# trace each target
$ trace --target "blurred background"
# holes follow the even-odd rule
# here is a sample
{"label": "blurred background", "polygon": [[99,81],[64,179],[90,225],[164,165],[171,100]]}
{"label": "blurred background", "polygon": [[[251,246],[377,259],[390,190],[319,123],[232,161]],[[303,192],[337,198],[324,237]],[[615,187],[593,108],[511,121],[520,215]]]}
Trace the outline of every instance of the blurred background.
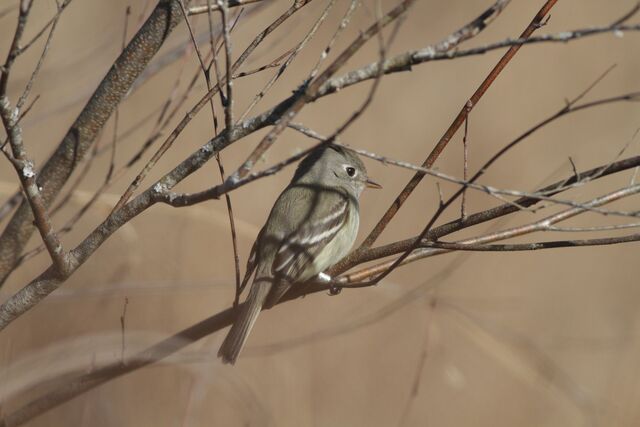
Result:
{"label": "blurred background", "polygon": [[[625,245],[511,253],[455,253],[427,259],[397,270],[377,287],[343,291],[338,297],[316,294],[263,312],[236,367],[223,366],[215,356],[226,330],[206,337],[158,364],[111,381],[34,419],[29,426],[449,426],[637,426],[640,422],[640,297],[637,243]],[[120,229],[62,287],[0,334],[0,413],[9,414],[71,372],[84,372],[135,353],[231,305],[234,289],[233,256],[225,202],[218,200],[183,209],[155,206]],[[639,90],[638,34],[602,35],[567,43],[529,45],[520,51],[471,114],[469,125],[470,168],[474,172],[497,150],[577,96],[613,64],[617,65],[586,99],[594,99]],[[49,156],[121,50],[127,6],[129,40],[155,5],[154,1],[74,1],[61,17],[49,54],[33,92],[41,97],[23,122],[25,143],[39,166]],[[504,51],[494,51],[484,55],[420,65],[409,71],[384,77],[371,107],[345,134],[342,142],[396,159],[420,163]],[[571,175],[570,156],[580,171],[612,161],[631,140],[624,157],[639,154],[633,137],[640,124],[640,107],[626,102],[573,114],[539,131],[493,166],[482,182],[504,188],[530,190]],[[163,102],[175,91],[184,90],[200,65],[190,49],[163,67],[160,63],[191,42],[184,22],[177,27],[150,66],[161,69],[133,91],[119,108],[117,130],[112,117],[99,138],[105,148],[117,133],[116,167],[123,165],[151,133]],[[389,55],[434,44],[481,13],[492,0],[420,0],[412,7],[389,50]],[[294,168],[232,192],[242,271],[254,239],[278,194],[287,185]],[[635,0],[560,0],[540,34],[610,24],[633,7]],[[313,67],[348,7],[347,0],[339,0],[313,40],[250,115],[258,114],[290,94]],[[311,104],[295,119],[326,136],[362,104],[372,83],[366,82]],[[360,241],[384,212],[413,173],[367,160],[368,173],[385,188],[362,195]],[[378,241],[384,244],[418,234],[438,205],[438,193],[433,179],[425,179]],[[300,41],[326,6],[326,1],[315,0],[264,41],[243,70],[250,70],[277,57]],[[213,136],[210,111],[204,108],[148,177],[145,188]],[[493,24],[463,48],[518,36],[544,2],[514,0]],[[245,9],[232,35],[234,56],[291,4],[287,1],[267,1]],[[126,171],[62,240],[72,248],[107,215],[142,164]],[[100,187],[110,163],[108,153],[95,159],[86,177],[53,223],[60,228]],[[330,55],[332,59],[375,19],[376,2],[364,0]],[[310,140],[288,129],[258,165],[259,170],[309,146]],[[22,264],[0,291],[5,300],[49,265],[46,252]],[[239,79],[234,86],[237,112],[244,111],[276,69]],[[9,88],[13,100],[19,96],[41,52],[43,39],[15,64]],[[261,130],[221,153],[227,171],[234,171],[268,130]],[[15,26],[18,2],[0,3],[0,57],[5,58]],[[456,177],[462,174],[462,135],[460,131],[435,166]],[[632,176],[624,173],[569,193],[581,201],[623,186]],[[212,162],[177,187],[182,191],[199,191],[220,181],[216,164]],[[538,216],[523,213],[452,236],[450,240],[530,222]],[[56,11],[54,1],[36,2],[25,36],[29,40]],[[8,199],[18,186],[10,163],[0,160],[0,203]],[[376,60],[377,46],[373,39],[337,75]],[[201,76],[188,101],[167,129],[167,134],[207,89]],[[496,199],[470,192],[466,207],[471,213],[497,204]],[[589,215],[567,225],[610,224],[617,220]],[[197,34],[209,31],[206,14],[191,18]],[[450,209],[440,222],[458,217],[458,206]],[[638,209],[634,199],[613,206]],[[517,241],[539,241],[550,236],[525,236]],[[445,197],[456,188],[442,183]],[[40,245],[35,234],[29,248]],[[383,11],[396,4],[385,0]]]}

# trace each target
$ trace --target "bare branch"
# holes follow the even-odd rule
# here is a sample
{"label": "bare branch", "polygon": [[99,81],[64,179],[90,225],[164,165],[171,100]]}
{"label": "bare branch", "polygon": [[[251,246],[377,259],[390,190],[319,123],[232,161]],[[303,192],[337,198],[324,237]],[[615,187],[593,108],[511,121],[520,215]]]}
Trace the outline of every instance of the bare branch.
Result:
{"label": "bare branch", "polygon": [[[168,174],[130,204],[127,209],[123,209],[116,215],[112,215],[82,242],[76,249],[82,260],[90,254],[123,223],[127,221],[158,201],[163,201],[159,195],[166,192],[176,184],[199,168],[220,150],[237,140],[263,127],[273,123],[284,114],[295,99],[295,95],[273,108],[251,119],[244,121],[233,128],[231,132],[220,135],[209,142],[175,168]],[[48,273],[44,272],[22,291],[9,301],[5,307],[6,312],[0,314],[5,319],[1,323],[9,322],[14,318],[28,309],[31,305],[59,286],[60,282],[48,279]],[[226,182],[232,188],[235,181],[228,178]]]}
{"label": "bare branch", "polygon": [[[115,212],[124,206],[156,163],[171,146],[178,136],[191,120],[209,101],[220,89],[220,85],[216,85],[189,111],[164,142],[123,194],[113,210]],[[250,44],[236,61],[232,68],[232,74],[236,71],[262,42],[271,33],[294,14],[312,0],[305,0],[303,1],[297,1],[278,18],[254,38]],[[231,133],[231,129],[227,129],[227,134]]]}
{"label": "bare branch", "polygon": [[[100,385],[126,374],[154,363],[178,351],[191,343],[200,339],[231,324],[238,312],[237,308],[231,307],[193,325],[137,354],[87,372],[80,373],[52,392],[40,396],[14,412],[5,416],[3,421],[7,425],[17,425],[25,423],[34,417]],[[309,294],[327,290],[330,286],[325,283],[319,283],[302,286],[285,296],[278,304]],[[631,193],[640,192],[640,185],[632,189],[628,189],[600,198],[597,203],[604,203]],[[635,241],[640,240],[640,235],[629,236],[628,241]],[[597,240],[593,239],[591,243],[595,244]],[[358,287],[348,285],[344,287]]]}
{"label": "bare branch", "polygon": [[[225,21],[225,7],[254,3],[259,0],[208,0],[206,6],[182,7],[186,19],[194,13],[208,13],[210,18],[211,56],[216,67],[216,85],[209,81],[212,64],[203,58],[197,47],[199,40],[189,27],[190,34],[207,81],[207,93],[179,124],[131,186],[111,214],[67,255],[74,262],[63,274],[59,274],[55,259],[50,267],[0,306],[0,330],[55,290],[119,228],[156,203],[185,206],[226,195],[236,266],[236,289],[240,291],[238,259],[229,193],[260,178],[277,173],[321,144],[336,142],[337,136],[360,116],[371,102],[383,75],[410,69],[412,65],[479,54],[509,46],[512,55],[521,44],[574,40],[594,34],[640,30],[624,23],[640,11],[640,4],[609,27],[599,27],[538,37],[521,37],[466,50],[451,50],[482,30],[510,1],[500,0],[476,20],[436,45],[387,59],[384,43],[380,42],[380,55],[374,63],[337,77],[337,71],[362,45],[347,48],[321,75],[319,70],[342,26],[336,32],[305,83],[291,96],[253,118],[234,121],[232,107],[232,79],[277,66],[284,70],[299,50],[294,48],[270,63],[250,71],[241,71],[240,67],[267,34],[309,1],[297,0],[284,19],[277,21],[260,34],[234,63],[230,62],[229,21],[223,23],[226,43],[216,46],[211,21],[212,11],[220,11]],[[506,62],[501,62],[465,106],[462,112],[441,139],[438,150],[442,150],[461,125],[465,124],[463,178],[442,173],[429,166],[421,166],[384,157],[355,148],[357,152],[388,164],[414,170],[420,178],[425,174],[460,185],[460,190],[447,200],[442,197],[436,212],[420,234],[411,238],[374,248],[373,244],[386,225],[369,235],[371,242],[346,258],[329,273],[338,279],[330,284],[312,283],[294,290],[285,300],[320,291],[373,285],[399,266],[428,257],[455,251],[524,251],[562,247],[616,244],[640,240],[640,233],[611,237],[508,243],[495,242],[536,232],[589,232],[614,231],[639,227],[637,222],[584,227],[565,227],[560,222],[587,212],[639,216],[640,212],[604,208],[613,201],[640,193],[634,174],[628,186],[586,202],[555,195],[621,171],[640,171],[640,156],[614,161],[584,172],[570,159],[574,171],[566,179],[532,192],[504,189],[476,182],[491,165],[506,152],[537,130],[569,112],[620,101],[638,101],[640,94],[635,93],[577,104],[599,80],[550,118],[533,127],[503,148],[484,165],[477,174],[468,177],[467,152],[469,113]],[[0,425],[14,425],[23,423],[51,408],[107,381],[158,361],[188,344],[231,323],[236,311],[229,308],[140,353],[127,357],[123,343],[119,361],[60,380],[60,387],[52,392],[46,392],[12,413],[0,417]],[[375,78],[365,102],[327,138],[310,129],[292,122],[293,116],[308,104],[341,88]],[[208,103],[212,106],[214,137],[137,196],[132,195],[148,171],[164,153],[199,110]],[[552,204],[570,206],[560,212],[526,224],[461,240],[442,242],[438,238],[517,212],[536,212]],[[320,140],[319,144],[258,172],[254,160],[269,149],[284,127],[291,127]],[[95,198],[122,171],[132,166],[159,136],[186,99],[186,95],[174,105],[175,88],[161,111],[150,137],[128,164],[115,173],[114,150],[118,132],[114,132],[110,166],[105,184],[96,191]],[[269,126],[268,135],[237,172],[226,179],[219,152],[241,139]],[[470,207],[463,204],[460,218],[438,227],[434,226],[439,217],[454,200],[469,189],[481,191],[504,202],[501,206],[470,214]],[[172,189],[178,184],[213,158],[217,158],[222,184],[191,194],[179,194]],[[219,93],[225,110],[225,130],[219,134],[212,99]],[[86,156],[106,153],[109,147],[98,148],[98,143],[91,144],[79,130],[75,141],[85,145]],[[7,130],[15,128],[19,121],[7,102],[3,117]],[[227,55],[225,76],[219,72],[216,62],[218,50],[224,47]],[[41,194],[41,202],[36,201],[36,221],[41,211],[46,221],[48,203]],[[368,261],[379,260],[374,266],[351,271],[340,278],[339,274]],[[367,30],[366,37],[377,36],[382,40],[381,19],[376,28]],[[20,158],[2,150],[8,159],[21,171]],[[21,140],[9,137],[7,147],[21,149]],[[75,149],[65,153],[77,163],[83,158]],[[0,277],[3,270],[2,249],[5,236],[0,238]],[[425,161],[432,163],[441,153],[435,149]],[[24,243],[11,247],[18,250],[17,256],[24,257]],[[539,18],[531,32],[544,23],[545,11]],[[10,202],[0,208],[0,217],[12,207]],[[353,0],[343,20],[356,8]],[[161,3],[176,5],[175,0],[157,0]],[[87,203],[72,220],[86,212]],[[366,42],[361,36],[354,43]],[[65,171],[70,174],[76,163]],[[550,8],[554,2],[550,1],[544,6]],[[21,160],[29,162],[25,153]]]}
{"label": "bare branch", "polygon": [[19,47],[18,51],[18,55],[23,53],[27,51],[46,31],[50,27],[58,20],[62,13],[70,3],[74,0],[66,0],[57,5],[58,9],[57,12],[40,31],[38,31],[34,37],[28,42],[22,46]]}
{"label": "bare branch", "polygon": [[231,129],[234,123],[233,116],[233,83],[232,58],[232,52],[231,39],[229,30],[228,7],[227,0],[216,0],[221,13],[221,17],[223,28],[223,34],[225,53],[226,77],[225,75],[226,89],[225,103],[224,105],[226,128]]}
{"label": "bare branch", "polygon": [[[579,29],[535,37],[513,39],[511,38],[494,43],[474,48],[443,51],[437,51],[435,45],[416,50],[412,50],[388,59],[383,65],[384,73],[387,74],[399,72],[410,71],[413,66],[433,61],[450,60],[459,58],[484,54],[494,50],[531,44],[546,43],[564,43],[590,36],[611,33],[621,36],[626,32],[635,32],[640,31],[640,24],[634,25],[611,25]],[[373,78],[377,72],[377,66],[374,62],[370,64],[349,72],[342,76],[331,79],[319,90],[319,97],[336,92],[340,90]]]}
{"label": "bare branch", "polygon": [[33,0],[21,0],[20,3],[18,21],[12,42],[4,64],[0,70],[0,94],[6,95],[10,71],[15,60],[18,57],[20,49],[20,42],[25,29],[30,11],[33,4]]}
{"label": "bare branch", "polygon": [[380,30],[406,12],[414,0],[404,0],[380,19],[363,32],[329,65],[325,71],[312,81],[302,87],[294,96],[290,105],[281,116],[279,121],[261,141],[242,165],[229,179],[237,180],[246,176],[253,167],[258,159],[268,150],[275,141],[279,134],[284,131],[288,124],[303,107],[310,101],[315,98],[321,86],[351,57],[372,37],[377,34]]}
{"label": "bare branch", "polygon": [[640,233],[631,234],[631,235],[615,237],[586,239],[548,241],[517,244],[480,244],[476,245],[472,244],[441,242],[429,242],[423,246],[434,248],[449,250],[476,251],[485,251],[502,252],[507,251],[511,252],[518,251],[529,251],[570,247],[601,246],[640,241]]}
{"label": "bare branch", "polygon": [[20,111],[30,92],[37,76],[38,75],[49,49],[55,29],[62,12],[64,8],[70,1],[70,0],[63,5],[58,7],[58,11],[55,16],[51,25],[51,29],[47,38],[45,45],[37,63],[29,79],[25,88],[16,105],[16,108]]}
{"label": "bare branch", "polygon": [[[225,193],[225,198],[230,225],[235,272],[236,284],[236,290],[240,290],[240,274],[239,259],[237,243],[235,223],[233,215],[233,210],[230,196]],[[181,1],[181,8],[193,42],[207,85],[209,93],[212,88],[208,70],[205,64],[201,54],[188,18],[184,6]],[[213,38],[213,28],[211,16],[211,12],[208,13],[210,32],[211,54],[215,68],[217,83],[219,88],[221,80],[218,69],[216,44]],[[226,18],[227,9],[226,6],[222,9],[223,19],[223,31],[226,33],[225,44],[228,40],[229,36],[228,34],[229,30]],[[217,153],[216,160],[222,180],[224,181],[225,177],[224,169],[219,152]],[[217,119],[213,102],[210,98],[210,104],[214,126],[214,130],[217,136]],[[224,98],[220,90],[220,94],[224,105]],[[231,113],[225,112],[229,118]],[[231,58],[227,56],[227,62]],[[227,72],[231,72],[228,67]],[[229,62],[226,64],[230,67]],[[208,0],[209,4],[211,0]]]}
{"label": "bare branch", "polygon": [[[459,112],[457,116],[444,134],[440,139],[422,165],[422,166],[430,169],[444,149],[462,124],[470,112],[476,105],[497,77],[515,55],[521,46],[517,45],[511,47],[500,60]],[[417,173],[408,183],[361,245],[362,249],[370,247],[376,240],[404,203],[424,177],[424,173]],[[555,4],[557,0],[547,0],[543,6],[520,36],[520,39],[527,39],[537,29],[544,18]]]}
{"label": "bare branch", "polygon": [[[539,231],[545,231],[548,226],[575,216],[585,212],[592,208],[600,206],[640,193],[640,184],[621,189],[583,203],[583,207],[574,207],[529,224],[481,236],[454,242],[454,246],[467,244],[479,247],[487,243],[511,238]],[[398,266],[443,253],[448,252],[452,249],[439,248],[432,248],[432,242],[423,242],[424,236],[419,235],[414,248],[424,245],[424,249],[406,251],[397,259],[385,262],[344,275],[339,279],[345,283],[339,287],[358,288],[372,286],[378,283]],[[593,245],[616,244],[616,240],[592,239],[582,242],[582,246]],[[638,237],[634,235],[622,237],[618,243],[636,241]],[[571,245],[556,244],[547,246],[542,245],[537,249],[542,249],[563,247]],[[522,248],[518,250],[534,250],[530,248],[526,249]],[[455,250],[460,249],[455,246]],[[434,244],[438,247],[439,243]]]}
{"label": "bare branch", "polygon": [[[502,217],[520,211],[514,204],[504,204],[493,208],[468,215],[465,220],[460,219],[444,224],[429,231],[425,237],[426,241],[435,241],[442,237],[464,229]],[[370,249],[360,254],[353,253],[330,270],[332,277],[359,264],[403,252],[418,242],[416,238],[412,238]],[[635,156],[606,165],[597,167],[580,173],[579,176],[584,180],[593,180],[632,169],[640,166],[640,156]],[[553,195],[570,188],[576,182],[576,174],[537,190],[533,193]],[[516,200],[516,204],[527,207],[540,202],[535,198],[524,197]]]}
{"label": "bare branch", "polygon": [[[194,15],[207,13],[220,10],[222,9],[222,5],[218,3],[214,5],[192,6],[187,11],[188,15]],[[243,6],[263,1],[264,0],[229,0],[225,6],[228,7],[232,7]]]}
{"label": "bare branch", "polygon": [[[302,106],[326,94],[321,91],[332,81],[330,73],[324,82],[309,90],[317,80],[313,81],[301,91],[286,99],[275,107],[253,118],[228,126],[224,133],[215,137],[196,152],[144,192],[130,201],[126,198],[122,204],[116,208],[112,214],[78,246],[70,253],[82,264],[111,234],[128,221],[155,203],[170,201],[175,195],[169,191],[179,182],[217,155],[224,148],[259,129],[278,123],[275,129],[279,126],[287,126],[286,122],[291,120],[288,113],[295,112],[299,101]],[[33,281],[0,308],[0,324],[4,327],[12,320],[35,304],[60,285],[64,279],[56,277],[51,267]],[[225,194],[247,178],[256,176],[247,172],[244,177],[232,176],[216,189],[218,195]],[[379,78],[383,73],[392,72],[386,65],[390,60],[377,62],[377,72],[373,77]],[[462,224],[466,227],[481,219],[473,214],[459,220],[454,224]],[[499,212],[516,211],[527,205],[517,200]],[[535,193],[531,197],[521,197],[531,206],[541,199]],[[193,115],[216,94],[208,93],[202,105],[192,110]],[[237,71],[236,66],[243,57],[242,55],[226,76],[233,77]],[[425,239],[441,227],[432,229],[428,225]],[[410,245],[423,243],[424,239],[413,239]],[[548,191],[560,191],[566,189],[566,181],[559,189],[552,189]],[[329,68],[336,67],[335,73],[341,64],[334,62]],[[574,178],[579,182],[585,176],[576,174]],[[194,116],[190,116],[183,121],[183,127]],[[484,190],[492,193],[495,189],[484,186]],[[509,45],[513,47],[524,43],[519,41]],[[469,187],[467,180],[463,179],[462,184]],[[266,150],[273,141],[269,141],[264,148]],[[481,213],[483,218],[493,215]],[[521,195],[526,194],[512,192],[511,195]],[[275,138],[280,130],[271,134]],[[426,174],[427,167],[419,171]],[[219,90],[219,85],[210,91]],[[433,58],[446,59],[437,55]],[[418,56],[422,61],[426,56]],[[405,246],[405,251],[412,246]],[[374,30],[376,34],[380,31]]]}
{"label": "bare branch", "polygon": [[[42,187],[43,202],[45,209],[49,206],[65,184],[78,163],[86,154],[94,141],[96,136],[127,92],[136,78],[163,43],[179,20],[180,12],[176,0],[160,0],[149,18],[116,61],[51,157],[47,161],[38,175],[37,187]],[[34,230],[31,222],[33,217],[28,203],[23,201],[0,237],[0,283],[4,282],[10,273]]]}
{"label": "bare branch", "polygon": [[63,275],[69,270],[72,260],[64,250],[56,233],[53,229],[39,188],[38,188],[34,163],[28,157],[22,142],[22,128],[17,124],[18,110],[11,107],[6,95],[2,93],[0,97],[0,117],[7,133],[12,150],[13,157],[12,162],[18,175],[30,207],[34,216],[36,226],[50,255],[56,274]]}
{"label": "bare branch", "polygon": [[282,76],[287,68],[312,38],[313,38],[320,26],[324,21],[335,4],[335,0],[330,0],[321,14],[307,34],[304,37],[291,51],[287,58],[278,70],[255,96],[240,118],[240,120],[244,120],[246,117],[266,94],[280,77]]}

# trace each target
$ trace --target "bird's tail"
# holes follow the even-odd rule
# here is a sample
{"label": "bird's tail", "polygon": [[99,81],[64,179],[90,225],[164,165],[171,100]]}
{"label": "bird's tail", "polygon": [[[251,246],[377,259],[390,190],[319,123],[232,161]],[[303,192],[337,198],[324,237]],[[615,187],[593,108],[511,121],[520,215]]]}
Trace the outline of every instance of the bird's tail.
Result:
{"label": "bird's tail", "polygon": [[256,279],[252,285],[247,299],[241,307],[239,314],[223,342],[218,352],[218,357],[221,357],[224,363],[236,364],[235,363],[258,316],[271,289],[272,283],[265,281],[260,281]]}

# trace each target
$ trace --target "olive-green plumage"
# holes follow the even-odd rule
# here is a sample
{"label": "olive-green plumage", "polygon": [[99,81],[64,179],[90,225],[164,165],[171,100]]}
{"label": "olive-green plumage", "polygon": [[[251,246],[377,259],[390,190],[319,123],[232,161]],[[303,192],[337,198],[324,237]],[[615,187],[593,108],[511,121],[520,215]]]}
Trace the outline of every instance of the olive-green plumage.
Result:
{"label": "olive-green plumage", "polygon": [[277,199],[265,224],[254,243],[244,282],[248,280],[254,269],[256,273],[248,296],[218,353],[225,363],[234,364],[261,309],[269,308],[276,304],[292,285],[307,281],[325,270],[346,256],[355,241],[359,223],[359,198],[365,186],[380,188],[368,179],[365,167],[361,160],[352,151],[333,145],[327,145],[315,150],[301,161],[291,182]]}

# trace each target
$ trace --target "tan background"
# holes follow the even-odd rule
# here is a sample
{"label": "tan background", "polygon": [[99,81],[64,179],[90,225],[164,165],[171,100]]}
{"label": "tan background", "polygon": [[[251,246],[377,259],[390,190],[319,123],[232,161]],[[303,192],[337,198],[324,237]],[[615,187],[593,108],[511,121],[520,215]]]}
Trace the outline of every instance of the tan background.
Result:
{"label": "tan background", "polygon": [[[159,365],[122,377],[63,405],[30,423],[34,426],[197,426],[201,425],[302,426],[632,426],[640,424],[640,327],[637,245],[557,250],[533,253],[449,255],[420,262],[395,273],[376,288],[346,292],[335,298],[317,294],[263,314],[237,367],[222,366],[214,356],[224,334],[213,334]],[[120,317],[127,299],[125,354],[131,354],[228,306],[232,298],[233,268],[225,206],[218,200],[182,210],[156,206],[117,232],[63,287],[0,334],[0,393],[3,411],[8,414],[32,395],[24,390],[71,370],[85,369],[121,358]],[[590,95],[590,99],[639,89],[640,62],[638,34],[626,34],[621,38],[605,35],[566,44],[529,46],[521,51],[475,109],[470,120],[471,167],[478,167],[497,149],[563,105],[614,63],[618,66]],[[395,158],[420,163],[502,52],[494,52],[482,56],[418,66],[411,72],[385,77],[372,107],[344,136],[347,143]],[[120,50],[126,1],[75,1],[62,18],[50,54],[33,92],[42,96],[24,122],[25,140],[39,165],[48,156]],[[638,104],[620,104],[577,114],[547,127],[497,163],[483,182],[508,188],[531,189],[570,174],[569,155],[582,170],[611,161],[640,125]],[[436,42],[489,6],[488,0],[421,0],[411,10],[391,50],[395,53]],[[150,131],[151,123],[137,124],[165,100],[183,66],[182,88],[198,66],[192,56],[173,64],[131,96],[120,109],[120,132],[134,130],[118,144],[118,160],[121,165]],[[242,263],[273,201],[292,175],[290,170],[233,193]],[[635,1],[560,0],[544,33],[609,23],[626,12]],[[308,106],[297,119],[326,135],[365,99],[368,83]],[[348,3],[340,0],[315,40],[254,112],[260,112],[291,92],[314,63]],[[412,174],[368,161],[370,175],[385,186],[383,192],[363,194],[361,236],[371,228]],[[414,235],[430,216],[438,199],[433,181],[427,179],[381,238],[385,242]],[[263,45],[248,70],[293,47],[325,6],[316,0]],[[468,45],[478,45],[519,35],[543,1],[513,1],[499,19]],[[211,137],[209,111],[204,112],[190,125],[152,175],[158,177]],[[289,2],[275,1],[241,22],[233,36],[236,56],[257,32],[288,7]],[[128,175],[108,192],[63,242],[71,248],[107,214],[132,176]],[[261,168],[309,145],[302,136],[288,130],[266,157]],[[19,269],[0,293],[4,299],[48,265],[43,255]],[[18,62],[11,79],[11,97],[17,98],[41,49],[41,43]],[[105,176],[107,156],[96,163],[74,199],[72,209],[78,209]],[[237,110],[243,109],[272,73],[268,72],[236,82]],[[338,51],[372,20],[375,3],[367,0],[333,53]],[[228,171],[240,164],[264,130],[222,153]],[[219,179],[213,162],[178,188],[185,190],[203,189]],[[445,172],[461,174],[460,135],[437,164]],[[27,39],[54,13],[54,2],[36,2]],[[0,201],[15,190],[15,175],[7,162],[0,161]],[[15,12],[0,20],[0,56],[5,57],[15,21]],[[629,174],[571,194],[580,199],[623,185]],[[375,41],[344,68],[349,69],[375,60]],[[493,199],[473,194],[468,203],[472,212],[496,203]],[[160,54],[188,39],[184,25],[180,25]],[[145,2],[133,2],[129,34],[138,27]],[[501,228],[532,220],[530,213],[500,223]],[[588,217],[573,224],[611,223],[615,219]],[[110,121],[102,136],[106,145],[114,129]],[[58,226],[68,218],[71,208],[55,219]],[[200,17],[195,26],[205,31],[207,19]],[[632,145],[626,155],[637,154],[637,145]],[[191,103],[204,92],[200,84]],[[446,218],[459,214],[456,206]]]}

